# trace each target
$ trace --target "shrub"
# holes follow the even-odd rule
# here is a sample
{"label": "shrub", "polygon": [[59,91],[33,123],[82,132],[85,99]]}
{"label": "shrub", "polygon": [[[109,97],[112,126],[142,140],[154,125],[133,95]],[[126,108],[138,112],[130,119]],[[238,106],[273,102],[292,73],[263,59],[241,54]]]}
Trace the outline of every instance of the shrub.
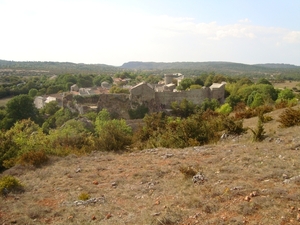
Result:
{"label": "shrub", "polygon": [[225,130],[228,134],[239,135],[246,132],[247,129],[243,128],[243,122],[244,121],[240,120],[237,121],[233,119],[235,118],[229,117],[224,117],[223,120],[223,125]]}
{"label": "shrub", "polygon": [[275,108],[278,109],[284,108],[288,107],[288,100],[282,99],[280,99],[276,101],[275,104]]}
{"label": "shrub", "polygon": [[79,200],[85,201],[89,199],[90,199],[90,195],[88,193],[84,192],[80,193],[80,195],[78,197]]}
{"label": "shrub", "polygon": [[9,192],[20,192],[24,191],[24,187],[19,180],[18,181],[15,177],[8,175],[0,178],[0,193],[3,195],[7,194]]}
{"label": "shrub", "polygon": [[183,174],[186,179],[192,178],[194,176],[199,172],[194,168],[190,166],[180,166],[179,171]]}
{"label": "shrub", "polygon": [[269,105],[264,105],[254,108],[249,108],[245,107],[244,109],[240,108],[237,108],[235,115],[236,120],[237,119],[240,119],[249,118],[257,116],[261,113],[263,114],[266,113],[271,112],[273,109],[273,107]]}
{"label": "shrub", "polygon": [[230,103],[227,103],[223,104],[220,108],[216,109],[216,111],[222,114],[227,115],[231,113],[232,111],[232,107],[228,104]]}
{"label": "shrub", "polygon": [[99,135],[98,139],[96,141],[97,145],[101,147],[100,151],[101,150],[110,151],[114,151],[123,150],[132,143],[131,127],[127,126],[125,121],[123,120],[109,120],[104,124],[102,125],[101,130],[98,135]]}
{"label": "shrub", "polygon": [[297,125],[300,125],[300,109],[287,108],[284,112],[279,115],[279,120],[277,121],[281,123],[280,127],[289,127]]}
{"label": "shrub", "polygon": [[144,105],[140,105],[135,109],[130,109],[128,112],[131,120],[132,119],[140,119],[144,118],[144,117],[149,111],[148,107],[147,107]]}
{"label": "shrub", "polygon": [[36,167],[38,167],[47,162],[49,159],[45,152],[43,150],[40,150],[36,151],[30,151],[23,154],[19,157],[18,163],[22,164],[23,165],[32,165]]}
{"label": "shrub", "polygon": [[250,128],[249,128],[253,134],[252,140],[256,142],[262,141],[265,137],[264,135],[265,133],[263,125],[263,114],[260,114],[258,117],[258,121],[257,128],[255,130]]}

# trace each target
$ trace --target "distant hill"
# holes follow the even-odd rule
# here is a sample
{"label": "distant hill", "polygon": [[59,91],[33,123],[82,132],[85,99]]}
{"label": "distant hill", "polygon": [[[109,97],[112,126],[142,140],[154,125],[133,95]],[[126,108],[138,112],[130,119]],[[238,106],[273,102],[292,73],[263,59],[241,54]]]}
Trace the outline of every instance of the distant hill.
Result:
{"label": "distant hill", "polygon": [[52,62],[48,61],[44,62],[38,61],[12,61],[0,60],[0,70],[5,70],[3,69],[10,70],[24,70],[39,73],[41,72],[53,74],[54,73],[58,74],[65,73],[81,73],[85,74],[90,73],[115,72],[116,72],[121,69],[117,67],[112,66],[103,64],[89,64],[65,62]]}
{"label": "distant hill", "polygon": [[82,74],[99,74],[101,73],[114,74],[121,71],[127,70],[142,71],[149,74],[161,74],[178,72],[187,75],[198,75],[205,72],[209,73],[212,72],[228,75],[260,76],[265,75],[282,75],[286,77],[300,77],[300,66],[298,66],[287,64],[274,64],[270,63],[266,64],[256,64],[252,65],[240,63],[228,62],[167,62],[145,62],[133,61],[125,63],[119,67],[102,64],[90,64],[63,62],[40,62],[38,61],[34,62],[30,61],[26,62],[0,60],[0,74],[18,74],[25,75],[34,73],[37,74],[61,74],[65,73]]}
{"label": "distant hill", "polygon": [[271,68],[275,69],[273,68],[279,69],[277,68],[282,69],[297,69],[297,68],[299,69],[300,67],[298,66],[297,66],[290,64],[284,64],[272,63],[268,63],[266,64],[256,64],[254,65],[267,68]]}
{"label": "distant hill", "polygon": [[231,74],[256,74],[275,73],[286,72],[287,70],[291,70],[300,71],[300,66],[298,66],[287,64],[256,64],[252,65],[239,63],[227,62],[173,62],[169,63],[157,62],[139,62],[136,61],[132,62],[128,62],[124,64],[120,67],[126,69],[149,70],[177,70],[181,69],[198,70],[209,72],[213,71],[218,73]]}

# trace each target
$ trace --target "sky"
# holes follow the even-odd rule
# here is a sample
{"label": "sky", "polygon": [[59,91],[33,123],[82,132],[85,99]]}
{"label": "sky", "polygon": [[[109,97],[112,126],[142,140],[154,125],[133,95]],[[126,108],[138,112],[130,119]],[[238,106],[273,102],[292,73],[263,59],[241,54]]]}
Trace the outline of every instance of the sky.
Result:
{"label": "sky", "polygon": [[0,59],[18,61],[43,61],[66,62],[120,66],[124,63],[131,61],[158,62],[192,62],[223,61],[249,64],[266,63],[286,63],[300,66],[300,0],[25,0],[0,0]]}

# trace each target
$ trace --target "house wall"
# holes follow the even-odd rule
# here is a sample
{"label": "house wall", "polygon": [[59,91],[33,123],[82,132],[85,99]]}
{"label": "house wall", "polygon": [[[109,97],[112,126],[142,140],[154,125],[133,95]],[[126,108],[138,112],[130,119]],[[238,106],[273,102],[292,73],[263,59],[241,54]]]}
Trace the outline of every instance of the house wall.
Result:
{"label": "house wall", "polygon": [[[142,83],[132,88],[130,94],[102,94],[93,96],[89,98],[85,97],[80,101],[77,102],[77,110],[81,113],[85,113],[88,108],[83,106],[96,106],[96,111],[98,112],[105,108],[110,112],[113,117],[120,118],[129,119],[129,115],[128,113],[130,109],[135,109],[139,105],[143,104],[149,108],[149,112],[156,112],[165,109],[169,109],[172,102],[180,102],[185,99],[190,101],[197,105],[202,103],[206,98],[210,99],[214,98],[218,100],[220,103],[224,103],[225,84],[219,84],[214,85],[209,88],[196,89],[187,91],[177,92],[165,91],[167,92],[156,92],[148,83]],[[70,100],[65,102],[72,101]]]}
{"label": "house wall", "polygon": [[208,88],[204,88],[202,89],[196,89],[188,91],[178,92],[157,92],[155,93],[155,97],[156,103],[162,106],[169,108],[171,104],[171,103],[175,101],[180,102],[185,99],[186,99],[194,103],[195,104],[201,104],[206,98],[210,98],[210,89]]}
{"label": "house wall", "polygon": [[129,115],[128,112],[131,107],[131,102],[128,94],[100,94],[97,104],[97,111],[100,111],[105,108],[108,110],[113,117],[117,117],[127,119],[129,119]]}
{"label": "house wall", "polygon": [[225,85],[224,83],[217,88],[211,88],[211,97],[209,98],[217,99],[222,105],[225,101]]}
{"label": "house wall", "polygon": [[155,99],[155,90],[152,88],[146,83],[140,83],[142,84],[138,85],[131,89],[130,93],[130,97],[131,101],[140,103],[141,104],[145,102],[149,102],[154,99]]}

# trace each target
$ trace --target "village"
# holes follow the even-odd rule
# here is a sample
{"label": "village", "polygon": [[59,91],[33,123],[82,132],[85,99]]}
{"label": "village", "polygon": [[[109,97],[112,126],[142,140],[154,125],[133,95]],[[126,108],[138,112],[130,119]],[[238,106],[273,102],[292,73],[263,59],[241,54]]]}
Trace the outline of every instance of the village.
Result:
{"label": "village", "polygon": [[[44,107],[48,103],[52,101],[57,101],[60,107],[67,107],[74,111],[75,109],[79,114],[83,114],[89,111],[94,111],[98,112],[105,108],[110,112],[115,113],[117,112],[119,118],[129,119],[128,111],[142,105],[148,108],[150,112],[156,112],[170,110],[172,102],[180,102],[185,99],[197,105],[202,103],[206,99],[214,99],[218,100],[220,104],[224,103],[225,87],[226,82],[218,83],[214,83],[209,87],[203,87],[200,89],[196,89],[184,91],[178,91],[176,88],[184,76],[180,74],[164,74],[164,82],[157,84],[151,84],[144,82],[142,82],[132,87],[129,87],[129,94],[121,94],[109,93],[111,85],[106,82],[102,82],[101,87],[85,88],[79,88],[77,84],[72,85],[69,92],[62,93],[46,96],[39,96],[35,97],[34,102],[35,106],[39,109]],[[175,78],[177,80],[177,84],[172,83]],[[73,99],[76,99],[75,104],[74,103]]]}

